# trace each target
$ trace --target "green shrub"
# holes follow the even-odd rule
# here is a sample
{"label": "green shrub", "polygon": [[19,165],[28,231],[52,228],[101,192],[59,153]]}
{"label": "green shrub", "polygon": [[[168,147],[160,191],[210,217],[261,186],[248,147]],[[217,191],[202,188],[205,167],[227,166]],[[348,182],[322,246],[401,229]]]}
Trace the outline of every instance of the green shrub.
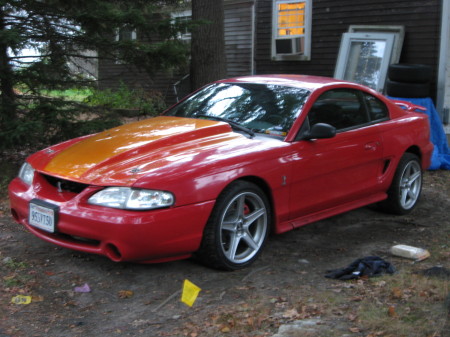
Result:
{"label": "green shrub", "polygon": [[147,92],[140,88],[132,89],[121,83],[117,90],[108,89],[102,90],[94,90],[92,94],[85,99],[85,103],[86,103],[92,106],[101,107],[118,111],[125,110],[136,110],[139,115],[154,116],[162,112],[166,107],[161,93],[153,91]]}
{"label": "green shrub", "polygon": [[146,92],[141,89],[129,89],[122,83],[118,90],[76,89],[60,91],[48,91],[36,96],[25,94],[20,96],[17,106],[18,113],[16,118],[0,128],[0,150],[25,149],[31,151],[72,138],[105,130],[121,124],[121,117],[154,116],[162,112],[166,108],[161,94],[157,92]]}

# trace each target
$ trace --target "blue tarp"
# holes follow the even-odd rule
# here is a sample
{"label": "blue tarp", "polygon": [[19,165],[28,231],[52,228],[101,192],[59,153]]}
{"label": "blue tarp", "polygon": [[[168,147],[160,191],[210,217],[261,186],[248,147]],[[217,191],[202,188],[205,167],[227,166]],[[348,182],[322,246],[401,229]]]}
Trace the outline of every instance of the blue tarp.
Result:
{"label": "blue tarp", "polygon": [[422,106],[428,110],[426,112],[429,117],[430,126],[431,130],[431,140],[434,146],[431,163],[429,170],[434,170],[443,169],[450,170],[450,151],[445,133],[443,128],[443,124],[438,113],[435,108],[433,102],[430,98],[404,98],[388,97],[393,99],[406,101],[418,105]]}

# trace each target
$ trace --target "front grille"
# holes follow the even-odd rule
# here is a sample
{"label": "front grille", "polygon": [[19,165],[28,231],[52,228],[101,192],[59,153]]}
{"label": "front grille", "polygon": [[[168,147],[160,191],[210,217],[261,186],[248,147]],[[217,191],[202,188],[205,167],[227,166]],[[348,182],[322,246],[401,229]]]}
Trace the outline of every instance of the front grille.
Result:
{"label": "front grille", "polygon": [[89,185],[67,180],[62,179],[47,175],[43,175],[47,182],[54,186],[58,191],[76,193],[76,194],[81,193],[84,189],[88,187]]}

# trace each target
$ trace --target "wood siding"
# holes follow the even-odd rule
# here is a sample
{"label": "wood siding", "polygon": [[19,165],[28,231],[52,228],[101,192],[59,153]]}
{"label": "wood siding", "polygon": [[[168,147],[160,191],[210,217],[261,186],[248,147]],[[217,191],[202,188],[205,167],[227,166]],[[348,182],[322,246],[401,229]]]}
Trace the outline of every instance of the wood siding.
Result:
{"label": "wood siding", "polygon": [[[227,64],[227,77],[232,77],[251,74],[252,70],[253,50],[253,41],[254,19],[253,21],[254,0],[225,0],[224,7],[225,45]],[[108,88],[117,89],[123,83],[130,87],[138,87],[142,88],[146,91],[150,91],[154,90],[159,91],[163,94],[167,103],[172,104],[176,102],[176,98],[174,88],[174,84],[186,75],[188,71],[176,73],[159,72],[151,76],[142,71],[123,64],[118,64],[113,61],[101,60],[99,64],[99,88],[104,89]],[[177,88],[181,91],[181,97],[189,93],[189,79],[183,81],[183,86]]]}
{"label": "wood siding", "polygon": [[405,29],[405,38],[400,59],[400,63],[426,64],[432,66],[434,73],[432,86],[434,91],[436,90],[441,14],[441,0],[422,0],[418,1],[410,0],[401,1],[371,0],[342,0],[338,1],[330,0],[313,0],[312,15],[312,30],[311,61],[271,61],[271,54],[272,0],[258,0],[256,7],[256,49],[255,54],[256,74],[279,73],[308,74],[333,77],[342,34],[348,31],[350,25],[403,25]]}
{"label": "wood siding", "polygon": [[131,88],[141,88],[146,92],[158,91],[165,97],[165,101],[169,104],[176,102],[176,98],[174,88],[174,84],[182,78],[187,72],[177,73],[162,71],[156,73],[152,76],[145,72],[128,65],[117,63],[112,60],[101,60],[99,63],[99,89],[118,89],[122,83]]}
{"label": "wood siding", "polygon": [[[313,0],[312,15],[312,40],[310,61],[271,61],[272,19],[272,0],[225,0],[225,35],[227,66],[227,76],[231,77],[252,74],[252,58],[254,62],[254,73],[259,74],[278,73],[309,74],[333,77],[342,34],[348,31],[350,25],[403,25],[405,29],[405,37],[400,58],[400,63],[425,64],[432,66],[434,72],[431,90],[436,91],[440,36],[441,0],[399,0],[395,1],[379,0]],[[130,86],[138,86],[148,90],[157,90],[166,96],[167,103],[173,103],[175,99],[173,84],[182,78],[186,73],[173,74],[161,72],[151,77],[144,73],[113,62],[102,61],[99,65],[100,88],[116,88],[123,82]]]}
{"label": "wood siding", "polygon": [[225,1],[225,19],[224,23],[225,33],[225,45],[227,64],[227,77],[232,77],[244,75],[248,75],[252,73],[253,43],[253,9],[254,1]]}

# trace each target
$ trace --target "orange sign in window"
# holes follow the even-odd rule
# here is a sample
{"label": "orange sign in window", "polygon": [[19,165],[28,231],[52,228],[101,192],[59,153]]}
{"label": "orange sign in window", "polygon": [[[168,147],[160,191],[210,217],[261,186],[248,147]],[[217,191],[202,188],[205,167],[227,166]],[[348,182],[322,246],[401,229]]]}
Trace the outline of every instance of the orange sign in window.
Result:
{"label": "orange sign in window", "polygon": [[284,3],[278,5],[278,36],[299,35],[303,35],[305,32],[305,2],[297,2],[295,3]]}

